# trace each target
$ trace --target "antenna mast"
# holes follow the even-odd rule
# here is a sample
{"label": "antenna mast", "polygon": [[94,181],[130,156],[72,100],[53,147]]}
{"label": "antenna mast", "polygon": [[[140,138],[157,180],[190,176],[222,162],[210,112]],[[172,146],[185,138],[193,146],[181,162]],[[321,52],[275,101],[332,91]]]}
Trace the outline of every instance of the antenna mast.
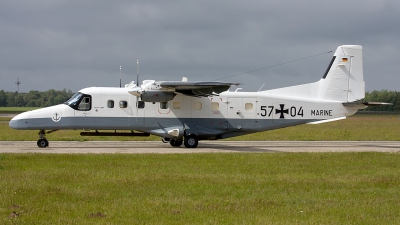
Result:
{"label": "antenna mast", "polygon": [[120,89],[122,87],[121,78],[121,69],[122,69],[120,65]]}
{"label": "antenna mast", "polygon": [[139,86],[139,60],[137,60],[137,86]]}
{"label": "antenna mast", "polygon": [[18,77],[16,82],[14,83],[17,84],[18,88],[18,94],[19,92],[19,85],[22,83],[19,81],[19,77]]}

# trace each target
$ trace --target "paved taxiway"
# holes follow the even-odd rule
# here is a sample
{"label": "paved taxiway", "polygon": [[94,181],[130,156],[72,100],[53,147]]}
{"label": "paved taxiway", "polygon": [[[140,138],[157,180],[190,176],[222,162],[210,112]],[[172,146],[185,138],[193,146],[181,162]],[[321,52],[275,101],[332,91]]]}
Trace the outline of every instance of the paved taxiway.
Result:
{"label": "paved taxiway", "polygon": [[2,141],[0,144],[0,153],[129,153],[133,154],[144,153],[195,153],[218,152],[285,152],[377,152],[400,152],[400,142],[383,142],[379,141],[373,142],[358,141],[354,142],[334,141],[336,142],[314,141],[270,141],[252,142],[248,141],[244,142],[230,141],[201,141],[196,149],[188,149],[183,147],[177,148],[173,148],[167,143],[165,144],[160,141],[156,142],[152,141],[133,141],[129,142],[103,141],[89,141],[85,142],[63,141],[50,141],[50,146],[47,148],[38,148],[35,141]]}

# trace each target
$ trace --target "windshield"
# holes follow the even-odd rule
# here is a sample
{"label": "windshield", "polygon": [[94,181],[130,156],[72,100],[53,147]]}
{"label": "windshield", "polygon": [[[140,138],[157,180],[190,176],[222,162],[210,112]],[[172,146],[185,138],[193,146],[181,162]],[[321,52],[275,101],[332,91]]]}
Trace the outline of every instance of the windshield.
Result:
{"label": "windshield", "polygon": [[83,111],[87,111],[91,110],[91,96],[86,94],[83,94],[78,92],[78,93],[75,94],[67,101],[63,103],[65,104],[76,110]]}
{"label": "windshield", "polygon": [[71,106],[73,108],[77,108],[75,107],[79,104],[80,98],[81,100],[82,95],[81,93],[75,93],[71,98],[64,103],[65,104]]}

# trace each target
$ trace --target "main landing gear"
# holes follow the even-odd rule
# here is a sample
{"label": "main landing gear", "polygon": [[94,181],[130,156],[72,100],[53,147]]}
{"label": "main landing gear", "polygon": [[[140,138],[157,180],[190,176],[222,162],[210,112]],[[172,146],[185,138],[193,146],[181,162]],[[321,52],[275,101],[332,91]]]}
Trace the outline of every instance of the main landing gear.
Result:
{"label": "main landing gear", "polygon": [[169,142],[172,147],[180,147],[182,145],[183,141],[182,139],[178,140],[174,139],[171,139]]}
{"label": "main landing gear", "polygon": [[38,134],[39,134],[39,140],[37,142],[37,146],[41,148],[44,148],[49,146],[49,142],[47,140],[45,136],[46,134],[51,133],[57,130],[48,131],[47,133],[45,130],[40,130]]}
{"label": "main landing gear", "polygon": [[195,135],[192,134],[187,136],[185,135],[182,141],[182,139],[172,139],[164,138],[161,140],[165,143],[167,143],[169,142],[172,147],[180,147],[183,143],[186,148],[196,148],[198,145],[198,137]]}
{"label": "main landing gear", "polygon": [[198,139],[196,135],[190,135],[186,136],[185,134],[184,140],[184,144],[186,148],[196,148],[198,145]]}

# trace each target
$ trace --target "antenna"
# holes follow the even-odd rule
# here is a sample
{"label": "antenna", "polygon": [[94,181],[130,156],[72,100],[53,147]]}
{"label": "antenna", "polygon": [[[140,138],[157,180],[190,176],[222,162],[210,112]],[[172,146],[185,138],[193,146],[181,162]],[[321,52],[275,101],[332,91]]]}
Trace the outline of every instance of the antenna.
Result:
{"label": "antenna", "polygon": [[17,84],[18,88],[18,94],[19,92],[19,85],[22,84],[19,80],[19,77],[18,77],[16,82],[14,83]]}
{"label": "antenna", "polygon": [[265,84],[264,82],[263,84],[258,91],[259,92]]}
{"label": "antenna", "polygon": [[137,58],[137,86],[139,86],[139,61]]}
{"label": "antenna", "polygon": [[122,87],[121,78],[121,69],[122,69],[120,65],[120,89]]}
{"label": "antenna", "polygon": [[309,56],[293,60],[277,64],[273,65],[258,69],[238,74],[225,77],[223,77],[218,79],[212,80],[215,81],[220,80],[237,76],[240,76],[249,73],[257,72],[258,71],[267,69],[275,67],[280,66],[291,63],[307,59],[318,56],[329,53],[334,52],[332,51],[327,51],[329,52],[325,52],[314,55]]}

